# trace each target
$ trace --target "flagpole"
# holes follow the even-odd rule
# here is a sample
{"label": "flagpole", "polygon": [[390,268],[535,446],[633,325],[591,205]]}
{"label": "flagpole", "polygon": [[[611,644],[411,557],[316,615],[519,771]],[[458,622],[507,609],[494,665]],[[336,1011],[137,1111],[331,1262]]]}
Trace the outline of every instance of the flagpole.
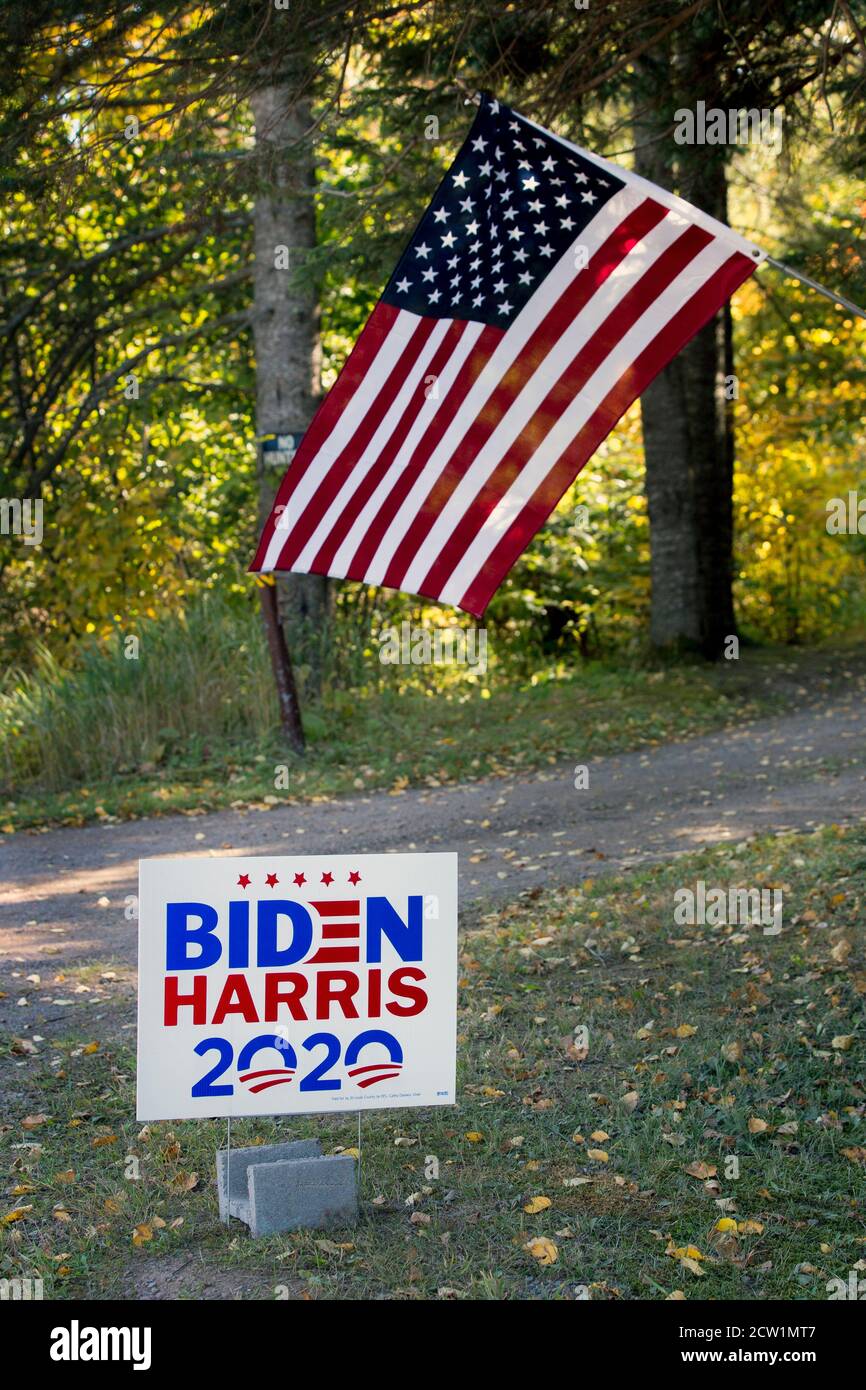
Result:
{"label": "flagpole", "polygon": [[276,686],[281,726],[295,751],[302,754],[305,749],[305,740],[295,679],[284,631],[279,616],[275,581],[270,575],[257,576],[257,583],[266,634]]}
{"label": "flagpole", "polygon": [[768,255],[765,261],[785,274],[799,280],[833,302],[837,303],[856,315],[866,319],[866,311],[842,295],[823,286],[807,275]]}

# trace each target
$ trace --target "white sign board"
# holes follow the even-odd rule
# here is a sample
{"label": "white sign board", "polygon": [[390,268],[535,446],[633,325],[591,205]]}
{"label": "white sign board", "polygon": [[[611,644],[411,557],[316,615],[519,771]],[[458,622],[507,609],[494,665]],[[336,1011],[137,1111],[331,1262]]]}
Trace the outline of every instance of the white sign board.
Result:
{"label": "white sign board", "polygon": [[141,860],[139,895],[138,1120],[340,1111],[449,1104],[455,1101],[457,951],[457,857],[456,853],[309,857],[214,857]]}

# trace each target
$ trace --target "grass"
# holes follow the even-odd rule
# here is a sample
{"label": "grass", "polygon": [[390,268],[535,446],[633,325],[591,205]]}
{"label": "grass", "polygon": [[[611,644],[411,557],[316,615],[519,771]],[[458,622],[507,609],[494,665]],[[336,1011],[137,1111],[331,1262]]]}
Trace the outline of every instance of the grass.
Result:
{"label": "grass", "polygon": [[738,662],[636,668],[598,662],[548,673],[521,684],[491,669],[485,683],[466,681],[438,689],[406,688],[401,668],[383,667],[383,686],[357,693],[335,690],[306,715],[310,747],[302,761],[287,752],[272,724],[270,677],[251,638],[247,654],[223,621],[198,610],[199,631],[182,642],[158,624],[142,638],[140,661],[125,660],[120,650],[93,649],[80,670],[60,671],[45,656],[41,672],[0,696],[0,770],[5,766],[5,794],[0,793],[0,831],[233,807],[260,807],[381,788],[398,790],[413,784],[436,786],[493,775],[529,771],[563,759],[578,761],[741,723],[783,705],[791,691],[778,689],[778,678],[796,668],[797,657],[786,651],[744,651]]}
{"label": "grass", "polygon": [[[212,1157],[225,1132],[218,1122],[137,1125],[134,1121],[129,982],[86,971],[90,1002],[60,1021],[61,1032],[26,1056],[4,1039],[7,1160],[1,1274],[42,1277],[48,1298],[137,1296],[154,1285],[167,1297],[479,1299],[633,1299],[820,1299],[866,1255],[866,1094],[864,1090],[866,827],[860,825],[728,846],[568,892],[527,891],[515,903],[477,918],[463,936],[459,1020],[459,1104],[452,1109],[373,1113],[363,1119],[363,1214],[353,1229],[250,1240],[241,1225],[219,1226]],[[674,891],[699,879],[710,885],[782,888],[784,930],[776,937],[750,926],[674,926]],[[328,1151],[355,1144],[354,1119],[235,1122],[234,1144],[318,1134]],[[575,1029],[588,1028],[588,1055],[574,1049]],[[533,1255],[553,1246],[556,1258],[544,1265]],[[27,1116],[46,1117],[34,1129],[21,1127]]]}

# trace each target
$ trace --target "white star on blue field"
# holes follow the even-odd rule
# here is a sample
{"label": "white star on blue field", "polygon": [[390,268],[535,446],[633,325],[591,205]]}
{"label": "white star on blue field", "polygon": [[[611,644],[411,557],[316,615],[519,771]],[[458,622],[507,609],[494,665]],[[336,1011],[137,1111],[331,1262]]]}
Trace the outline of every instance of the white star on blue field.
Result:
{"label": "white star on blue field", "polygon": [[556,263],[598,211],[625,184],[607,171],[532,126],[508,107],[485,95],[468,137],[419,224],[383,295],[384,302],[426,317],[472,320],[504,328],[511,323]]}

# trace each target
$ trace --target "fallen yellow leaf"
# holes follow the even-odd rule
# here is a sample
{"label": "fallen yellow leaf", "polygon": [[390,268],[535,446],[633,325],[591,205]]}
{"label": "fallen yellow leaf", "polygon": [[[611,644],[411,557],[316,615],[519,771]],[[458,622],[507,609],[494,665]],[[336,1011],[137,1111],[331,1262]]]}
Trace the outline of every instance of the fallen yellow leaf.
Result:
{"label": "fallen yellow leaf", "polygon": [[533,1198],[524,1206],[524,1210],[527,1214],[534,1215],[539,1213],[551,1207],[552,1203],[548,1197],[540,1195]]}
{"label": "fallen yellow leaf", "polygon": [[27,1213],[33,1210],[32,1203],[12,1210],[2,1217],[3,1224],[12,1224],[21,1220],[25,1217]]}
{"label": "fallen yellow leaf", "polygon": [[542,1265],[550,1265],[558,1259],[558,1247],[546,1237],[538,1237],[524,1244],[523,1249]]}

